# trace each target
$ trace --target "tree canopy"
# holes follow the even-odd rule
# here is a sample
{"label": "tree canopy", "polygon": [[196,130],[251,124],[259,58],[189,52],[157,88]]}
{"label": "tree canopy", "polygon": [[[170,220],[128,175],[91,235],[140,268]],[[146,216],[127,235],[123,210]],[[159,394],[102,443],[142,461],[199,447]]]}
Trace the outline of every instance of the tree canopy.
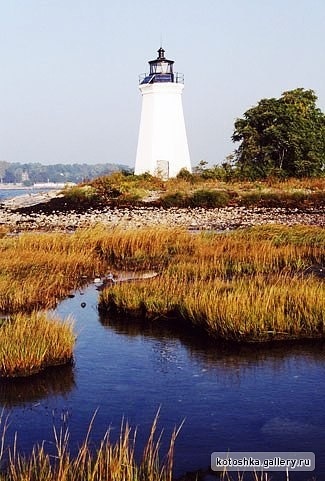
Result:
{"label": "tree canopy", "polygon": [[246,176],[253,178],[259,178],[271,175],[295,176],[300,177],[322,175],[325,170],[325,116],[316,105],[317,97],[314,91],[299,88],[283,93],[280,98],[263,99],[255,106],[245,112],[243,118],[236,120],[232,141],[241,143],[235,153],[235,163],[240,172]]}

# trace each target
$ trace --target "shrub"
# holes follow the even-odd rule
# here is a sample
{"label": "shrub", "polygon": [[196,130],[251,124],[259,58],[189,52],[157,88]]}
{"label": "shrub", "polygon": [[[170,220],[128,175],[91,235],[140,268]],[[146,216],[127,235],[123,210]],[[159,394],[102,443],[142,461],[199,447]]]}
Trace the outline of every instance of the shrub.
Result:
{"label": "shrub", "polygon": [[205,207],[209,208],[218,207],[223,207],[227,205],[229,201],[229,197],[228,193],[224,191],[212,190],[201,189],[193,193],[190,199],[190,204],[194,207]]}
{"label": "shrub", "polygon": [[188,204],[188,197],[185,193],[181,192],[177,192],[173,193],[167,194],[162,197],[161,198],[161,203],[163,207],[186,207]]}
{"label": "shrub", "polygon": [[65,198],[71,202],[76,203],[82,203],[97,200],[98,198],[98,194],[95,188],[89,185],[83,185],[81,186],[75,186],[66,188],[63,192]]}
{"label": "shrub", "polygon": [[176,175],[177,179],[183,179],[190,182],[193,181],[194,177],[194,175],[185,168],[182,168],[178,174]]}

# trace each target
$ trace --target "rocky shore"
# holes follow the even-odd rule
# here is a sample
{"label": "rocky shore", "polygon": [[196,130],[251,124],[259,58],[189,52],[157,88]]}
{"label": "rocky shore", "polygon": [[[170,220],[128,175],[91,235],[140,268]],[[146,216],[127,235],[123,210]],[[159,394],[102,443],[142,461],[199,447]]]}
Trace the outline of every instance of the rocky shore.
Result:
{"label": "rocky shore", "polygon": [[236,228],[267,224],[304,225],[310,225],[325,226],[325,214],[324,209],[310,208],[305,210],[280,208],[232,207],[208,209],[202,208],[166,208],[150,206],[124,207],[107,207],[79,209],[66,211],[44,209],[44,204],[40,204],[29,210],[11,200],[0,206],[0,226],[4,226],[12,232],[19,232],[29,230],[56,231],[72,231],[79,227],[88,227],[98,223],[102,223],[111,227],[136,228],[147,226],[178,226],[193,230],[231,230]]}

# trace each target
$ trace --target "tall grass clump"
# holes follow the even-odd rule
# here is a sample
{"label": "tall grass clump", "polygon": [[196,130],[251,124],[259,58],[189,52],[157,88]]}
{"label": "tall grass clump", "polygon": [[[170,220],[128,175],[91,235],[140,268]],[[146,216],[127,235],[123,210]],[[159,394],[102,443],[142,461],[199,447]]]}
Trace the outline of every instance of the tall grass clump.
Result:
{"label": "tall grass clump", "polygon": [[[0,450],[0,460],[6,454],[9,459],[6,469],[2,472],[0,477],[1,481],[20,481],[25,480],[50,481],[172,481],[174,447],[179,428],[172,433],[168,451],[164,460],[161,459],[160,451],[161,435],[157,434],[157,416],[154,421],[141,459],[137,459],[135,452],[136,442],[136,430],[132,429],[127,422],[122,422],[118,439],[114,443],[110,438],[110,431],[108,430],[97,448],[92,446],[91,437],[91,431],[94,419],[92,419],[84,440],[74,458],[71,454],[69,440],[70,436],[69,429],[64,426],[60,428],[54,427],[54,446],[56,451],[54,456],[47,453],[43,444],[34,447],[30,456],[25,456],[18,451],[16,445],[8,448],[8,454]],[[4,445],[5,425],[2,439]]]}
{"label": "tall grass clump", "polygon": [[137,270],[161,268],[169,264],[170,260],[176,256],[190,255],[194,252],[196,243],[194,238],[189,233],[182,229],[176,228],[145,228],[124,231],[123,229],[107,230],[104,237],[101,231],[97,246],[97,254],[104,260],[115,267],[124,269],[131,268]]}
{"label": "tall grass clump", "polygon": [[289,339],[301,337],[323,337],[325,328],[324,287],[312,278],[304,279],[275,276],[270,277],[256,276],[252,278],[236,279],[229,281],[218,279],[208,281],[197,279],[190,281],[172,279],[167,275],[149,284],[143,282],[138,285],[121,285],[105,290],[101,295],[100,301],[102,308],[113,308],[123,314],[140,316],[152,321],[165,321],[169,319],[176,324],[181,320],[208,333],[211,337],[232,340],[262,341],[276,339]]}
{"label": "tall grass clump", "polygon": [[6,238],[0,239],[0,311],[9,313],[54,307],[57,302],[78,287],[85,283],[85,279],[90,278],[106,269],[103,259],[99,259],[99,255],[94,255],[95,243],[88,243],[89,235],[85,241],[75,234],[71,236],[64,234],[34,234],[26,233],[16,238]]}
{"label": "tall grass clump", "polygon": [[179,253],[183,252],[192,253],[195,239],[186,232],[180,229],[167,229],[163,228],[128,230],[106,228],[100,225],[89,229],[81,229],[72,234],[54,233],[25,233],[16,238],[6,237],[0,239],[0,311],[9,313],[54,307],[58,301],[94,277],[103,276],[111,269],[144,269],[159,268],[169,263],[170,258]]}
{"label": "tall grass clump", "polygon": [[[9,420],[2,411],[0,415],[0,462],[1,470],[0,477],[1,481],[173,481],[173,468],[176,439],[182,427],[175,429],[171,435],[167,454],[162,458],[161,451],[162,433],[157,433],[158,415],[154,420],[141,458],[137,459],[135,454],[137,430],[131,428],[128,422],[122,421],[118,439],[112,442],[109,429],[105,434],[97,447],[91,442],[91,434],[95,416],[91,421],[84,439],[75,456],[71,454],[69,429],[64,423],[59,427],[53,426],[53,445],[54,452],[48,453],[45,447],[45,440],[39,445],[33,447],[30,455],[23,455],[16,446],[19,441],[19,432],[12,447],[7,445],[6,438]],[[215,477],[221,481],[271,481],[270,472],[230,473],[225,470],[219,473],[215,473]],[[205,479],[207,473],[190,473],[187,479]],[[289,476],[287,472],[285,480],[289,481]]]}
{"label": "tall grass clump", "polygon": [[72,360],[75,337],[73,330],[72,322],[68,320],[64,322],[58,319],[49,318],[44,314],[34,312],[30,315],[19,314],[8,319],[3,322],[0,327],[0,377],[5,378],[26,376],[37,373],[49,366],[67,363]]}
{"label": "tall grass clump", "polygon": [[212,337],[233,340],[261,341],[279,339],[323,337],[325,324],[325,289],[323,277],[311,274],[320,272],[325,262],[325,234],[322,228],[300,226],[296,228],[271,226],[223,234],[200,234],[192,237],[191,252],[185,244],[181,245],[161,268],[159,277],[154,280],[125,285],[121,284],[106,288],[100,295],[100,306],[103,311],[112,309],[125,314],[143,317],[149,320],[167,320],[177,323],[182,320],[205,331]]}

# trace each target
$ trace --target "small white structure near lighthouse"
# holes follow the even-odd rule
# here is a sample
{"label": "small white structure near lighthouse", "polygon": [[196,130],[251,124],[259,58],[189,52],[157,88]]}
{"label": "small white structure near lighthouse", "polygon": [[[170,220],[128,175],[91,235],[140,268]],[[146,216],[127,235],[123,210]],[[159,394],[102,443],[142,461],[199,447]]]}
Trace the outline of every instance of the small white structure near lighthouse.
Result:
{"label": "small white structure near lighthouse", "polygon": [[181,95],[184,87],[184,75],[172,72],[174,61],[166,60],[164,48],[159,48],[157,60],[149,61],[150,69],[149,74],[140,75],[140,89],[142,96],[142,108],[135,169],[136,176],[147,172],[165,179],[176,176],[183,167],[191,172],[190,158],[186,133]]}

